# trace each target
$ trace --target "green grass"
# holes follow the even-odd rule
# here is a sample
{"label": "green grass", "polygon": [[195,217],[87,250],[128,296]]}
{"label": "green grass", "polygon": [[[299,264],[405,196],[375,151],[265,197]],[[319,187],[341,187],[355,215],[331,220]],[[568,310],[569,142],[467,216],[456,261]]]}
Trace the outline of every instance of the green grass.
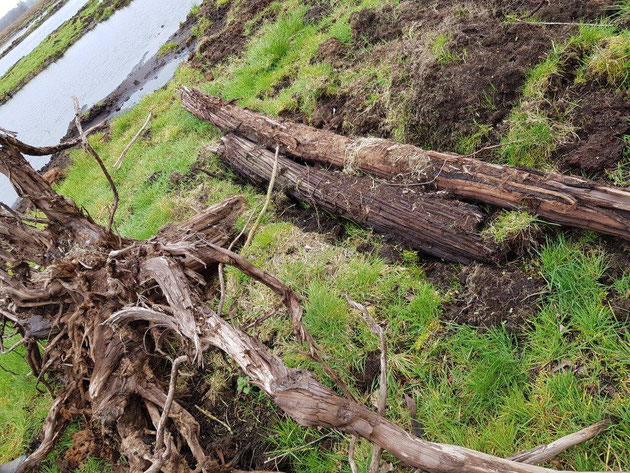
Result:
{"label": "green grass", "polygon": [[13,94],[26,83],[34,77],[52,62],[58,58],[72,45],[83,36],[85,32],[93,28],[99,23],[107,19],[118,9],[128,4],[130,0],[115,0],[108,2],[103,2],[99,0],[90,0],[75,16],[64,23],[46,38],[27,55],[21,59],[4,74],[0,81],[0,102],[6,101],[9,94]]}
{"label": "green grass", "polygon": [[605,83],[612,86],[627,89],[630,85],[630,31],[625,30],[618,34],[609,36],[600,42],[588,59],[585,68],[585,75]]}
{"label": "green grass", "polygon": [[506,241],[512,240],[520,235],[535,231],[538,227],[539,220],[536,216],[524,211],[505,211],[495,218],[489,227],[484,230],[484,235],[490,236],[498,243],[502,243]]}
{"label": "green grass", "polygon": [[[348,307],[346,296],[368,305],[376,319],[386,327],[389,353],[387,417],[409,430],[411,422],[402,398],[406,393],[416,400],[427,440],[459,444],[503,456],[553,440],[609,416],[619,420],[607,433],[560,456],[556,464],[563,469],[630,469],[629,428],[630,337],[626,326],[618,322],[607,302],[609,293],[628,294],[630,277],[626,274],[609,287],[605,286],[608,258],[594,237],[580,233],[574,239],[558,238],[547,242],[538,253],[522,262],[525,269],[547,281],[547,293],[539,298],[539,309],[532,311],[522,331],[515,334],[502,325],[486,330],[450,322],[443,312],[458,288],[458,282],[438,287],[426,279],[421,256],[406,250],[400,263],[387,263],[377,255],[383,239],[349,223],[343,240],[332,244],[323,237],[298,230],[278,212],[275,198],[251,245],[242,254],[282,279],[304,296],[306,325],[327,355],[327,360],[361,400],[372,406],[378,381],[373,380],[364,394],[356,378],[365,370],[369,353],[378,350],[378,342],[360,315]],[[348,20],[353,11],[382,2],[336,2],[329,15],[315,24],[305,20],[305,8],[293,0],[274,7],[275,18],[256,31],[242,54],[211,72],[216,79],[207,83],[201,73],[183,65],[167,88],[145,97],[137,106],[113,121],[111,135],[97,134],[89,139],[110,168],[150,111],[154,114],[147,134],[131,148],[120,170],[112,172],[122,198],[115,226],[124,237],[149,238],[165,223],[182,219],[200,208],[237,193],[245,194],[250,208],[239,221],[239,227],[264,199],[263,191],[235,184],[215,157],[210,156],[202,165],[228,175],[223,180],[197,176],[172,181],[171,174],[187,175],[203,146],[217,140],[219,132],[183,111],[176,93],[180,85],[194,85],[223,97],[272,114],[294,109],[309,115],[321,94],[337,92],[350,84],[361,84],[367,98],[389,88],[388,69],[379,63],[364,66],[361,76],[334,70],[330,64],[311,62],[319,44],[332,36],[346,43],[352,42]],[[522,105],[512,115],[509,142],[519,143],[503,158],[518,164],[540,165],[564,132],[539,108],[527,106],[544,99],[550,79],[562,69],[568,49],[551,51],[552,57],[530,74]],[[283,417],[263,429],[272,445],[269,456],[290,462],[292,471],[311,473],[347,471],[348,440],[336,432],[303,428]],[[72,153],[72,166],[57,190],[74,199],[102,224],[107,219],[111,193],[96,164],[79,149]],[[237,271],[227,269],[228,305],[235,304],[237,321],[255,319],[278,303],[274,295]],[[296,342],[282,313],[257,328],[259,340],[268,343],[291,366],[312,370],[321,381],[333,386],[320,367],[305,356],[305,348]],[[496,239],[506,239],[537,224],[532,215],[515,212],[500,215],[491,232]],[[599,33],[582,29],[572,42],[574,50],[600,43]],[[368,443],[360,440],[355,454],[359,467],[365,469],[371,453]],[[238,386],[249,396],[262,396],[242,378]],[[482,137],[477,134],[461,145],[474,151]],[[19,450],[29,434],[10,435]],[[215,372],[216,385],[227,385],[228,374]],[[369,254],[357,252],[357,246],[366,243],[376,248]],[[278,92],[273,88],[288,78],[289,85]]]}
{"label": "green grass", "polygon": [[158,57],[162,57],[175,51],[176,51],[179,46],[178,42],[173,41],[169,41],[169,42],[164,43],[160,48],[158,52]]}
{"label": "green grass", "polygon": [[[553,80],[571,74],[575,75],[574,84],[580,84],[591,78],[602,76],[608,77],[610,82],[624,83],[622,68],[618,65],[622,62],[619,50],[607,46],[612,39],[617,37],[615,27],[589,26],[581,26],[575,34],[562,44],[554,44],[545,59],[531,70],[523,87],[521,104],[514,108],[507,120],[508,130],[502,138],[499,155],[503,162],[511,165],[544,168],[550,167],[549,159],[559,146],[577,139],[574,126],[570,121],[570,115],[575,103],[558,103],[549,97],[549,90]],[[574,61],[582,65],[575,71]]]}
{"label": "green grass", "polygon": [[452,63],[461,61],[462,59],[459,54],[454,53],[449,47],[449,43],[451,42],[451,38],[447,33],[442,33],[435,38],[430,47],[431,52],[434,54],[437,62],[440,66],[445,66]]}
{"label": "green grass", "polygon": [[[24,359],[24,350],[20,349],[5,355],[0,355],[0,464],[14,459],[25,453],[25,448],[42,424],[49,407],[50,399],[48,395],[40,395],[35,388],[34,378],[29,376],[30,370]],[[18,337],[5,343],[5,347],[10,347],[11,343],[17,341]],[[11,373],[5,370],[12,370],[17,376]]]}

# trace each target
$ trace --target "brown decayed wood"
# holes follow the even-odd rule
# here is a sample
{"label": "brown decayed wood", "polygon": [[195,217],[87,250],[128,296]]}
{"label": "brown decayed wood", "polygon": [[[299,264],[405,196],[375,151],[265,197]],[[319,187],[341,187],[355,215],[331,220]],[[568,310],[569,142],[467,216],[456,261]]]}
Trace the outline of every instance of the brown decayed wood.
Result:
{"label": "brown decayed wood", "polygon": [[[469,262],[473,260],[490,260],[496,249],[494,244],[480,236],[479,231],[484,216],[477,209],[469,205],[432,195],[404,192],[402,188],[380,185],[368,177],[350,176],[337,172],[331,172],[299,164],[285,157],[279,156],[276,187],[291,196],[309,204],[364,224],[428,254],[456,262]],[[230,133],[224,137],[217,150],[222,160],[237,172],[256,184],[262,185],[268,181],[272,175],[275,158],[273,153],[240,136]]]}
{"label": "brown decayed wood", "polygon": [[213,124],[226,132],[232,132],[271,149],[278,144],[283,152],[308,162],[361,171],[380,178],[393,179],[413,185],[423,183],[448,192],[457,197],[510,209],[526,209],[554,223],[586,229],[630,239],[630,192],[623,189],[606,186],[584,179],[529,169],[510,167],[485,162],[469,157],[426,150],[410,145],[382,139],[348,137],[285,120],[272,118],[237,106],[194,89],[182,88],[182,105],[194,115]]}

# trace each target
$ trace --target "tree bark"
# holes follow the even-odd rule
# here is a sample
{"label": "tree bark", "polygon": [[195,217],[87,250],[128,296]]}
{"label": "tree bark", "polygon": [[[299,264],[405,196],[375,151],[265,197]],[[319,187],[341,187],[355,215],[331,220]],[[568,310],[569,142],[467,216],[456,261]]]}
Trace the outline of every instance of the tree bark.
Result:
{"label": "tree bark", "polygon": [[[489,261],[496,249],[495,245],[478,234],[484,215],[472,206],[433,195],[406,193],[400,188],[376,184],[370,177],[349,176],[342,173],[322,170],[298,164],[280,155],[276,180],[276,186],[292,197],[371,227],[428,254],[452,261],[465,263],[474,260]],[[275,158],[272,152],[230,132],[224,137],[218,151],[221,159],[238,173],[259,186],[268,182],[271,176]]]}
{"label": "tree bark", "polygon": [[203,93],[196,89],[182,88],[182,105],[192,114],[211,123],[226,132],[233,132],[270,149],[279,144],[282,152],[292,155],[310,163],[317,163],[341,168],[359,170],[374,176],[413,184],[426,183],[460,198],[510,209],[525,209],[555,223],[581,228],[630,239],[630,191],[602,185],[588,180],[529,169],[504,166],[488,163],[469,157],[424,150],[414,146],[377,138],[353,138],[280,119],[276,119],[239,107]]}

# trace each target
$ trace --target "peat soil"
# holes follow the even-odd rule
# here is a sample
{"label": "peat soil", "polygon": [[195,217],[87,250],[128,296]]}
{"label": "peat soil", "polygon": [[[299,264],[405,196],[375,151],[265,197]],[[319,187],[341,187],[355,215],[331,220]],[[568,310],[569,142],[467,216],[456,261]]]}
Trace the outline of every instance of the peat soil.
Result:
{"label": "peat soil", "polygon": [[[462,152],[458,145],[462,140],[478,134],[478,148],[496,145],[505,130],[505,119],[519,101],[527,73],[547,56],[553,44],[561,42],[577,31],[577,26],[534,24],[530,21],[569,23],[594,20],[610,12],[611,2],[602,0],[594,1],[566,0],[554,2],[496,0],[482,3],[440,1],[434,2],[404,1],[398,6],[362,10],[351,16],[353,45],[346,45],[333,38],[322,44],[314,60],[332,63],[336,69],[359,70],[367,65],[391,67],[392,83],[388,91],[390,104],[400,106],[395,115],[405,116],[404,140],[425,148]],[[578,89],[570,87],[567,78],[554,93],[566,96],[564,104],[578,104],[571,114],[579,139],[558,151],[552,159],[564,170],[584,170],[601,177],[603,170],[612,168],[622,157],[623,135],[629,132],[630,103],[627,94],[611,91],[610,87],[589,83]],[[338,96],[321,98],[311,121],[314,126],[359,135],[368,135],[392,138],[395,128],[385,104],[368,100],[372,88],[360,82]],[[432,49],[439,35],[446,39],[443,52],[449,55],[440,60]],[[489,150],[477,157],[491,159],[494,155]]]}

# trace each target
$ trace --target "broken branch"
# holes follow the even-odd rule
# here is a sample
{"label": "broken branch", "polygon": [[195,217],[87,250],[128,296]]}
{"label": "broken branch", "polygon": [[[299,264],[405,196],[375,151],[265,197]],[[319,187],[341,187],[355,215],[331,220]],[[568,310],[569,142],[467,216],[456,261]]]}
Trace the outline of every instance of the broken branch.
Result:
{"label": "broken branch", "polygon": [[119,169],[121,166],[125,156],[130,149],[149,123],[152,117],[152,113],[150,111],[146,120],[142,126],[123,150],[121,154],[114,165],[114,169]]}
{"label": "broken branch", "polygon": [[119,198],[118,192],[112,178],[100,157],[89,143],[86,135],[83,130],[80,120],[80,109],[77,97],[73,96],[72,98],[75,110],[75,123],[80,136],[81,142],[83,149],[95,159],[105,176],[114,196],[108,224],[106,228],[108,233],[110,232],[112,227],[115,213],[117,209]]}

